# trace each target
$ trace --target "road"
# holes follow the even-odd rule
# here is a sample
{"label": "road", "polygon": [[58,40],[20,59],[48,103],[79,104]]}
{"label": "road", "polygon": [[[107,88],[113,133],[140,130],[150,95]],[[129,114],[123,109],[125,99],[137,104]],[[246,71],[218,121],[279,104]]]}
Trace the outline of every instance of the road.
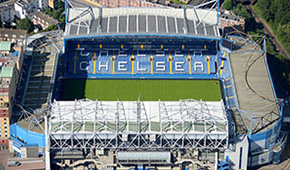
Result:
{"label": "road", "polygon": [[290,56],[284,48],[279,42],[275,35],[274,35],[273,31],[266,21],[262,18],[261,19],[255,11],[252,5],[250,4],[251,5],[247,5],[247,7],[250,11],[252,15],[253,16],[254,16],[257,22],[263,24],[264,28],[264,30],[265,34],[269,36],[274,44],[275,44],[276,48],[280,51],[279,52],[285,56],[287,56],[288,59],[290,59]]}

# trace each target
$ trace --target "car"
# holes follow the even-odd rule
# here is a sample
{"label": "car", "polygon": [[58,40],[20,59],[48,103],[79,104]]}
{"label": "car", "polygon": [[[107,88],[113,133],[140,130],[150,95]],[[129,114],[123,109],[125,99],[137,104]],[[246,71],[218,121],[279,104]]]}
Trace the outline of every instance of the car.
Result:
{"label": "car", "polygon": [[7,163],[8,167],[19,166],[21,163],[17,161],[10,161]]}

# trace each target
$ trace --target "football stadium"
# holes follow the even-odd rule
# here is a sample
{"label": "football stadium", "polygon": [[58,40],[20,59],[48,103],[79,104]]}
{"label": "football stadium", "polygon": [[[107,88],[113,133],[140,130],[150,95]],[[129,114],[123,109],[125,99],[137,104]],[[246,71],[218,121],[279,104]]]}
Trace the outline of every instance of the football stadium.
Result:
{"label": "football stadium", "polygon": [[[259,45],[249,37],[238,35],[223,35],[218,27],[218,0],[213,0],[188,8],[98,8],[76,8],[66,0],[66,24],[61,52],[55,59],[56,63],[51,78],[52,85],[48,90],[49,98],[45,97],[48,113],[45,117],[45,157],[47,169],[81,168],[106,169],[173,169],[177,170],[186,169],[249,169],[272,163],[279,163],[281,154],[285,145],[286,137],[281,131],[283,111],[283,100],[277,99],[267,61],[265,41]],[[25,141],[30,139],[21,138]]]}

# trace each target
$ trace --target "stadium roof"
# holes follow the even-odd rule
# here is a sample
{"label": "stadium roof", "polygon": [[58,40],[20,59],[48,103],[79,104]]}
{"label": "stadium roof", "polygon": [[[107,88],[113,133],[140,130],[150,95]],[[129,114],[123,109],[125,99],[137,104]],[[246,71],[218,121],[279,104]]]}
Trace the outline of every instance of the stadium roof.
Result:
{"label": "stadium roof", "polygon": [[[59,149],[75,147],[84,148],[96,147],[97,148],[178,148],[197,148],[224,149],[228,147],[228,133],[229,125],[223,101],[211,102],[198,101],[191,99],[171,102],[167,101],[103,101],[95,101],[83,99],[84,100],[66,101],[54,101],[52,104],[51,114],[49,122],[49,135],[52,139],[51,149]],[[67,143],[63,145],[63,141],[72,141],[72,143]],[[79,142],[85,140],[89,142]],[[150,137],[150,143],[147,142]]]}
{"label": "stadium roof", "polygon": [[[140,133],[179,133],[200,134],[226,134],[228,124],[224,106],[222,101],[214,102],[207,102],[192,100],[188,100],[172,102],[152,101],[140,102],[140,108],[138,109],[138,101],[107,101],[78,100],[74,101],[53,101],[50,121],[51,125],[51,133],[57,134],[68,133],[82,133],[86,132],[109,133],[114,133],[116,130],[121,133],[136,133],[138,130],[138,122],[140,122]],[[140,118],[138,121],[137,114],[140,110]]]}
{"label": "stadium roof", "polygon": [[195,9],[192,8],[188,9],[174,9],[152,8],[81,8],[75,9],[70,8],[65,33],[65,38],[69,38],[99,36],[129,35],[136,36],[140,35],[145,36],[177,36],[184,37],[182,36],[216,39],[220,39],[220,34],[217,25],[217,13],[215,10]]}
{"label": "stadium roof", "polygon": [[[239,48],[230,54],[230,58],[231,62],[234,79],[234,81],[237,97],[239,104],[240,113],[247,129],[251,129],[252,133],[256,133],[271,128],[280,117],[276,99],[277,99],[274,91],[273,90],[270,74],[267,67],[267,61],[265,61],[262,50],[250,42],[237,39],[237,38],[232,37],[231,40],[236,43],[233,45],[239,45]],[[236,120],[240,120],[237,117]],[[238,125],[241,122],[237,122]]]}

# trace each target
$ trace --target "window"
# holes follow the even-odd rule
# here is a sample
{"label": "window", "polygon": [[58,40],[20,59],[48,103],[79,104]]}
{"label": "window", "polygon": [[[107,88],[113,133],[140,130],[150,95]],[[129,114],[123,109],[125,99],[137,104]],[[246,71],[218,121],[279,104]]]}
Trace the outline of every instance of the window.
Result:
{"label": "window", "polygon": [[243,148],[241,146],[240,150],[240,154],[239,163],[239,169],[243,168],[242,167],[242,156]]}

